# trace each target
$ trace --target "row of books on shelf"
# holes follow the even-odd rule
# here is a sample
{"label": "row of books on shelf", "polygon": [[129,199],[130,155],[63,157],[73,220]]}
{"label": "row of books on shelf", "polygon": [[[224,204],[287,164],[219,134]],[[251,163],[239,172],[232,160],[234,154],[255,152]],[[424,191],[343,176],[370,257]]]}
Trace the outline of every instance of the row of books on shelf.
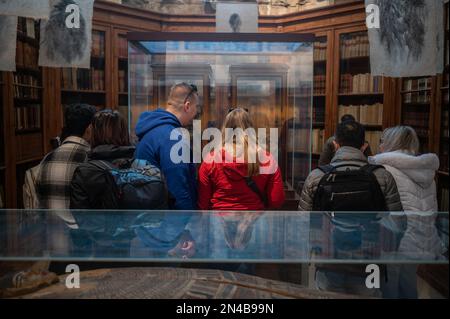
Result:
{"label": "row of books on shelf", "polygon": [[6,208],[5,207],[5,202],[4,195],[5,197],[4,188],[3,184],[0,184],[0,209]]}
{"label": "row of books on shelf", "polygon": [[61,77],[62,85],[63,89],[74,90],[88,90],[101,91],[105,90],[105,74],[104,70],[96,69],[93,68],[89,69],[65,68],[61,72]]}
{"label": "row of books on shelf", "polygon": [[404,93],[403,96],[403,103],[414,104],[414,103],[421,104],[426,104],[431,102],[431,92],[429,91],[419,91],[421,92]]}
{"label": "row of books on shelf", "polygon": [[15,122],[16,130],[20,130],[41,129],[41,105],[37,104],[30,105],[21,107],[15,107]]}
{"label": "row of books on shelf", "polygon": [[343,105],[339,105],[338,110],[338,118],[340,119],[343,115],[348,114],[353,115],[357,121],[364,125],[382,125],[383,119],[383,104],[378,103],[371,105],[348,105],[350,106]]}
{"label": "row of books on shelf", "polygon": [[14,73],[14,98],[25,98],[38,99],[40,95],[40,89],[37,87],[40,86],[40,81],[38,77],[31,75]]}
{"label": "row of books on shelf", "polygon": [[39,77],[32,75],[26,74],[14,73],[14,84],[22,85],[35,86],[40,86],[40,81]]}
{"label": "row of books on shelf", "polygon": [[444,137],[449,138],[449,112],[448,108],[442,110],[441,123],[441,135]]}
{"label": "row of books on shelf", "polygon": [[20,67],[27,67],[33,69],[38,69],[38,48],[28,43],[20,41],[17,41],[16,64]]}
{"label": "row of books on shelf", "polygon": [[440,160],[440,170],[445,172],[449,172],[449,146],[448,142],[445,142],[441,147],[439,156]]}
{"label": "row of books on shelf", "polygon": [[384,80],[382,76],[373,76],[368,73],[363,74],[359,74],[355,75],[349,74],[342,74],[340,78],[340,93],[383,93],[383,88]]}
{"label": "row of books on shelf", "polygon": [[444,188],[444,187],[440,189],[441,197],[439,208],[440,211],[443,212],[449,211],[449,188]]}
{"label": "row of books on shelf", "polygon": [[363,35],[359,36],[353,36],[346,38],[342,39],[341,50],[341,58],[345,58],[362,57],[369,56],[370,52],[369,40],[367,35]]}
{"label": "row of books on shelf", "polygon": [[127,57],[128,55],[128,43],[126,38],[125,37],[119,36],[118,43],[118,51],[119,57]]}
{"label": "row of books on shelf", "polygon": [[307,128],[289,128],[287,134],[287,147],[286,147],[288,152],[301,152],[308,153],[309,151],[311,135],[311,130]]}
{"label": "row of books on shelf", "polygon": [[417,118],[408,118],[410,119],[404,117],[402,121],[402,125],[405,125],[413,127],[417,134],[419,138],[423,138],[427,139],[429,136],[430,131],[429,130],[429,120],[428,116],[424,116],[424,118],[423,119]]}
{"label": "row of books on shelf", "polygon": [[429,126],[429,114],[428,112],[424,112],[408,110],[408,111],[403,112],[402,120],[403,124],[412,126],[413,127],[419,127],[428,128]]}
{"label": "row of books on shelf", "polygon": [[312,133],[312,153],[316,154],[320,154],[322,152],[324,144],[324,130],[322,129],[313,129],[311,135]]}
{"label": "row of books on shelf", "polygon": [[312,116],[314,124],[315,123],[324,123],[325,121],[325,107],[313,107],[313,112]]}
{"label": "row of books on shelf", "polygon": [[15,85],[14,88],[14,98],[23,99],[39,99],[40,97],[41,90],[37,88],[27,87]]}
{"label": "row of books on shelf", "polygon": [[368,143],[369,144],[373,154],[375,154],[379,153],[379,149],[380,141],[382,134],[382,132],[380,131],[366,131],[365,134],[365,139]]}
{"label": "row of books on shelf", "polygon": [[314,61],[322,61],[326,60],[327,47],[327,43],[325,42],[315,42],[314,45],[314,53],[313,57]]}
{"label": "row of books on shelf", "polygon": [[314,81],[313,94],[317,95],[318,94],[325,94],[326,92],[326,76],[324,75],[314,75]]}
{"label": "row of books on shelf", "polygon": [[36,24],[34,19],[29,18],[25,18],[19,17],[18,20],[18,24],[17,29],[18,33],[30,38],[35,39],[38,34],[39,36],[39,32],[36,32]]}
{"label": "row of books on shelf", "polygon": [[430,89],[431,89],[432,82],[432,78],[420,78],[418,79],[404,79],[403,82],[403,91],[421,90]]}
{"label": "row of books on shelf", "polygon": [[119,92],[127,92],[128,90],[128,75],[126,70],[119,70]]}
{"label": "row of books on shelf", "polygon": [[93,31],[95,32],[92,32],[92,43],[91,52],[92,56],[100,57],[104,57],[105,55],[105,37],[103,33],[97,31]]}
{"label": "row of books on shelf", "polygon": [[314,154],[319,154],[322,152],[324,143],[324,129],[312,129],[314,130],[306,129],[302,129],[298,128],[296,129],[289,129],[287,134],[287,152],[294,152],[309,153],[311,143],[311,152]]}
{"label": "row of books on shelf", "polygon": [[448,90],[446,91],[444,91],[442,95],[442,103],[448,107],[449,99],[449,94]]}

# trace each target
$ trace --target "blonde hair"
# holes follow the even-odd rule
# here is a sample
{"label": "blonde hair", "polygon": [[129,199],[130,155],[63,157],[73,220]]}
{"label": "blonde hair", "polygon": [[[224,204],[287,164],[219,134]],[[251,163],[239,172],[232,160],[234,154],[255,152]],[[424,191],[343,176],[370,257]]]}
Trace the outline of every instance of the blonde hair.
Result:
{"label": "blonde hair", "polygon": [[412,155],[417,155],[419,151],[420,145],[419,140],[415,131],[412,127],[408,126],[397,126],[386,129],[383,133],[381,139],[380,144],[383,148],[383,152],[404,151],[408,152]]}
{"label": "blonde hair", "polygon": [[[248,166],[248,176],[254,176],[259,174],[259,170],[260,166],[259,159],[257,155],[258,145],[258,140],[256,134],[254,136],[254,141],[249,142],[249,135],[245,133],[246,129],[255,129],[248,113],[248,112],[241,108],[236,108],[227,115],[224,122],[222,129],[222,141],[224,149],[227,144],[232,144],[233,148],[233,155],[238,156],[238,151],[236,145],[243,145],[243,149],[240,150],[244,152],[244,160]],[[227,129],[242,129],[245,134],[238,134],[229,136],[225,133]],[[254,152],[250,154],[256,154],[256,159],[255,163],[249,163],[248,158],[249,152]],[[238,138],[242,138],[239,141]]]}

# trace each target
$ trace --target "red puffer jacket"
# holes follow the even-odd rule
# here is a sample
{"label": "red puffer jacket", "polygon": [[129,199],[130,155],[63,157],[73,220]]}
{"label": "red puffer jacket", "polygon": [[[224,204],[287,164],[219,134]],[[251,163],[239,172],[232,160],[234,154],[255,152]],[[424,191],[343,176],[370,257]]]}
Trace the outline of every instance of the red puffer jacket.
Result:
{"label": "red puffer jacket", "polygon": [[[199,182],[198,205],[200,210],[264,210],[277,209],[284,203],[285,197],[282,178],[280,170],[277,164],[271,155],[267,154],[268,161],[261,165],[260,170],[262,173],[252,178],[262,194],[266,194],[268,202],[268,207],[264,207],[263,203],[259,196],[248,186],[245,178],[247,175],[247,164],[243,163],[225,163],[225,159],[220,163],[210,159],[215,155],[211,153],[208,158],[202,164],[199,171]],[[225,158],[225,151],[222,149],[222,158]]]}

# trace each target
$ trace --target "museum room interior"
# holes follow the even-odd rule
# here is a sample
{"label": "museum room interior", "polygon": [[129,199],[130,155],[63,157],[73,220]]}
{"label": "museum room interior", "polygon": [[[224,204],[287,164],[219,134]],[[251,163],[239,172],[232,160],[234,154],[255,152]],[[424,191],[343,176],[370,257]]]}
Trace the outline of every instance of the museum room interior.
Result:
{"label": "museum room interior", "polygon": [[[0,1],[0,124],[0,298],[256,298],[448,298],[449,122],[448,0],[417,1],[417,7],[406,1],[360,0],[6,0]],[[80,289],[71,289],[66,278],[81,271]],[[369,265],[375,265],[375,287],[368,285]],[[229,138],[227,128],[246,131]],[[236,155],[241,145],[250,154]]]}

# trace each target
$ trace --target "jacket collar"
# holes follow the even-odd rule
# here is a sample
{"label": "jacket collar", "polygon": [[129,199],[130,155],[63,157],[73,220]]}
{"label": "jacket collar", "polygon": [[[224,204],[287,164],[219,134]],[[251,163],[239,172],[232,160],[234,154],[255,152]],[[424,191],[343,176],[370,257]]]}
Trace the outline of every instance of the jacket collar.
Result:
{"label": "jacket collar", "polygon": [[107,160],[112,161],[122,159],[128,160],[133,158],[135,151],[135,146],[126,146],[104,145],[100,145],[91,150],[88,157],[92,160]]}
{"label": "jacket collar", "polygon": [[62,144],[71,143],[73,143],[81,145],[87,147],[89,149],[90,149],[90,145],[87,141],[80,137],[74,136],[69,136],[64,140]]}
{"label": "jacket collar", "polygon": [[358,149],[352,147],[346,146],[342,147],[341,147],[336,151],[335,155],[331,161],[331,164],[339,164],[345,162],[353,162],[357,161],[358,162],[366,163],[369,161],[368,160],[364,154]]}

